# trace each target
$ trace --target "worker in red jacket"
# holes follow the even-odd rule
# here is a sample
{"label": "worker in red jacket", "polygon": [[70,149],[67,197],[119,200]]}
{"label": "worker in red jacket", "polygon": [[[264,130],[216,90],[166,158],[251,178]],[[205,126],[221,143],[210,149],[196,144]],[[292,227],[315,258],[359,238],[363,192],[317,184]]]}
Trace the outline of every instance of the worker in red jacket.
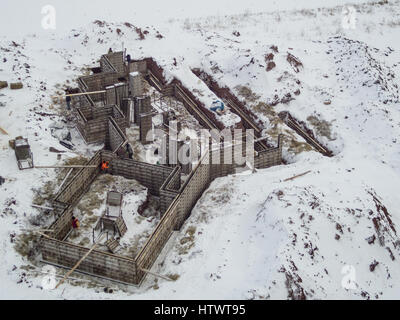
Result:
{"label": "worker in red jacket", "polygon": [[78,229],[80,225],[80,223],[78,219],[76,217],[72,216],[72,225],[73,229]]}

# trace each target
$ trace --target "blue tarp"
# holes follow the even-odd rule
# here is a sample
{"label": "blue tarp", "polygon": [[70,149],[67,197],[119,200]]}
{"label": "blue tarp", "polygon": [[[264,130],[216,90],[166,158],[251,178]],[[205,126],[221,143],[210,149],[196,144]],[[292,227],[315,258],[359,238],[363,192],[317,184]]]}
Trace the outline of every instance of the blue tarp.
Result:
{"label": "blue tarp", "polygon": [[215,112],[219,109],[221,111],[223,111],[225,106],[223,102],[219,100],[215,100],[215,102],[214,100],[210,109],[211,110]]}

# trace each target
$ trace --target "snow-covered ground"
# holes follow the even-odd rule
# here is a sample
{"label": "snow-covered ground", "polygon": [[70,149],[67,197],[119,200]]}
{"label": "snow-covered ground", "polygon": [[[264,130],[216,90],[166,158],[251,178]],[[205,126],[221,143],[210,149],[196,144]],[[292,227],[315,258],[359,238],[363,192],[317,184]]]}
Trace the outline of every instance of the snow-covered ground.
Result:
{"label": "snow-covered ground", "polygon": [[[0,17],[0,80],[24,82],[21,90],[0,89],[0,125],[8,134],[0,133],[0,175],[6,180],[0,187],[0,258],[0,270],[1,298],[61,299],[99,298],[106,299],[220,298],[245,299],[279,299],[296,298],[323,299],[398,299],[400,290],[399,278],[400,242],[397,234],[400,218],[398,189],[400,182],[400,114],[398,93],[400,60],[400,48],[397,40],[400,33],[400,1],[249,1],[205,1],[189,4],[182,0],[135,5],[115,0],[113,9],[106,1],[89,2],[75,1],[2,1]],[[29,138],[36,164],[55,164],[79,155],[90,157],[100,146],[86,146],[72,128],[72,141],[77,146],[73,152],[61,146],[52,134],[50,126],[63,120],[61,107],[50,96],[70,84],[111,47],[118,51],[123,45],[134,59],[151,56],[165,69],[167,78],[176,77],[211,100],[214,95],[189,70],[199,67],[233,90],[264,123],[267,134],[274,138],[279,131],[285,134],[284,158],[289,164],[261,170],[251,174],[247,172],[215,180],[200,199],[186,223],[155,264],[153,270],[177,279],[171,282],[148,277],[141,288],[112,285],[114,294],[103,293],[104,284],[94,284],[80,275],[85,281],[72,280],[57,290],[42,290],[40,268],[30,263],[29,241],[23,229],[32,229],[31,221],[39,212],[30,206],[36,189],[45,190],[45,183],[56,178],[54,170],[18,170],[14,153],[8,146],[8,140],[20,135]],[[286,127],[277,117],[280,111],[288,111],[312,130],[317,138],[334,152],[334,158],[324,157],[309,148],[299,147],[304,140]],[[40,29],[40,8],[46,4],[53,4],[57,11],[57,29],[52,31]],[[342,23],[344,4],[352,5],[355,10],[355,28],[344,29]],[[50,146],[65,151],[60,160],[48,150]],[[130,24],[147,31],[144,41]],[[282,180],[309,170],[308,174],[289,181]],[[288,53],[299,61],[301,65],[288,62]],[[267,66],[272,60],[276,66],[267,72]],[[102,11],[100,3],[109,9]]]}

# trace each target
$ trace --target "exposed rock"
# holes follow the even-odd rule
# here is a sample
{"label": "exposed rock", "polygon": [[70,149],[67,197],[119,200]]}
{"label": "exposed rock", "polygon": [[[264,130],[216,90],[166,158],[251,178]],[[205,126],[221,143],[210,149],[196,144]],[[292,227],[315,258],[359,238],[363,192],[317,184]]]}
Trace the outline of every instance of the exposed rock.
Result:
{"label": "exposed rock", "polygon": [[276,66],[275,62],[271,61],[269,62],[268,63],[266,69],[267,72],[271,70],[276,67]]}
{"label": "exposed rock", "polygon": [[369,245],[370,244],[374,244],[375,240],[376,240],[376,236],[374,235],[371,236],[367,238],[366,239]]}
{"label": "exposed rock", "polygon": [[370,264],[369,268],[371,272],[373,272],[378,264],[379,264],[379,261],[378,263],[375,259],[374,262]]}

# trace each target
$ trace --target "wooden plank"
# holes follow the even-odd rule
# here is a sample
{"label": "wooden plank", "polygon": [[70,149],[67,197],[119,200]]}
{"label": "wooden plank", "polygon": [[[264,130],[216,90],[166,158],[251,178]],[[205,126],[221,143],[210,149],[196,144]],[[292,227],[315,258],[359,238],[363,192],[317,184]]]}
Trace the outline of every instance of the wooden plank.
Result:
{"label": "wooden plank", "polygon": [[297,178],[307,174],[311,172],[311,170],[309,170],[305,172],[294,176],[283,180],[284,181],[286,182],[287,181],[293,180]]}
{"label": "wooden plank", "polygon": [[36,166],[35,164],[34,168],[40,168],[38,169],[47,168],[96,168],[99,166],[95,165],[73,165],[57,166]]}

